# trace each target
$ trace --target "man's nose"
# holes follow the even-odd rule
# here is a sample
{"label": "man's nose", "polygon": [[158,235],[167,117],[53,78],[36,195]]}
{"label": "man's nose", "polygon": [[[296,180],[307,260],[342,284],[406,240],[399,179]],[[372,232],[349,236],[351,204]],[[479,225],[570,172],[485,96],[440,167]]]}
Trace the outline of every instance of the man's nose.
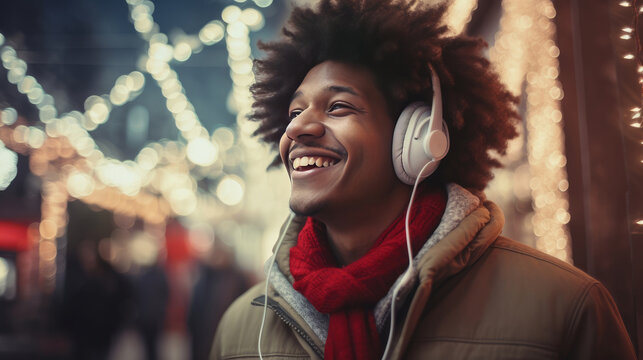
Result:
{"label": "man's nose", "polygon": [[306,137],[317,138],[323,136],[325,132],[325,128],[322,122],[320,120],[322,115],[316,114],[311,108],[305,110],[294,118],[290,122],[286,129],[286,133],[287,137],[293,140],[300,139]]}

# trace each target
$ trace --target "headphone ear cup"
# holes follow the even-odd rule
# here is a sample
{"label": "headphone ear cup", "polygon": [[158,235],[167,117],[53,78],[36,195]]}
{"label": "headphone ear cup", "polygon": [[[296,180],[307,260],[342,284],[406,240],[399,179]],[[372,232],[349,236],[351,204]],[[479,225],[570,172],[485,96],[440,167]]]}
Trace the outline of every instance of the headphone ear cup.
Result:
{"label": "headphone ear cup", "polygon": [[427,103],[417,102],[409,105],[403,110],[396,124],[393,136],[393,163],[396,174],[401,181],[409,185],[413,185],[425,165],[434,159],[434,162],[426,167],[422,175],[422,180],[430,175],[437,169],[439,162],[446,154],[449,148],[449,140],[448,129],[442,118],[435,119],[439,124],[433,124],[431,120],[432,109]]}
{"label": "headphone ear cup", "polygon": [[418,108],[425,104],[417,102],[409,105],[403,110],[396,123],[393,135],[392,144],[392,158],[395,172],[399,179],[406,184],[413,185],[416,178],[408,174],[405,170],[402,158],[404,153],[405,138],[409,129],[409,124],[413,114]]}
{"label": "headphone ear cup", "polygon": [[446,156],[450,146],[448,128],[442,114],[442,103],[440,81],[433,67],[429,64],[431,71],[433,91],[433,97],[431,105],[421,102],[416,102],[409,105],[403,110],[397,121],[393,135],[392,148],[392,153],[394,168],[399,179],[406,184],[413,185],[421,174],[420,181],[427,177],[437,169],[440,160]]}

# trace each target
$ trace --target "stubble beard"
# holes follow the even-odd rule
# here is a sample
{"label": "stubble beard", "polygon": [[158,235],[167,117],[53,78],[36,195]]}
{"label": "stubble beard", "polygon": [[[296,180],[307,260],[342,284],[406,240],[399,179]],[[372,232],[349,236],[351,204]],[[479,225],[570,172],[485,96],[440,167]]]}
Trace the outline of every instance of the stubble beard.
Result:
{"label": "stubble beard", "polygon": [[324,206],[320,203],[313,202],[303,203],[300,201],[293,200],[292,195],[289,204],[290,208],[292,212],[299,216],[304,216],[313,217],[320,212],[323,207]]}

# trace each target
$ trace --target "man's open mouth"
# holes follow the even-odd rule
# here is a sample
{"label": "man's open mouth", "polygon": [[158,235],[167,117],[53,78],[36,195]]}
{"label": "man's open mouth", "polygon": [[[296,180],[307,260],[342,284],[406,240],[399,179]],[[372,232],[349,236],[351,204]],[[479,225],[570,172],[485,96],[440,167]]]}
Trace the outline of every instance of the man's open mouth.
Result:
{"label": "man's open mouth", "polygon": [[295,171],[304,171],[316,168],[323,168],[332,166],[339,162],[339,160],[333,158],[322,156],[301,156],[303,157],[294,158],[292,161],[292,166]]}

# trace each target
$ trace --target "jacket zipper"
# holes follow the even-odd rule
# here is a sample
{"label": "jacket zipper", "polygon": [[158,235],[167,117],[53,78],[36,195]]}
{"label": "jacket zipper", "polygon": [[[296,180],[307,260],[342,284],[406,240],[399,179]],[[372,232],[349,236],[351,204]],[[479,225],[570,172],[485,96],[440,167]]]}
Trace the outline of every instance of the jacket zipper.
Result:
{"label": "jacket zipper", "polygon": [[[316,345],[311,337],[303,330],[299,326],[295,320],[274,300],[268,297],[268,302],[267,307],[271,309],[283,322],[291,328],[308,343],[315,352],[321,358],[323,358],[323,351]],[[256,298],[252,301],[252,305],[259,306],[264,306],[264,295]]]}

